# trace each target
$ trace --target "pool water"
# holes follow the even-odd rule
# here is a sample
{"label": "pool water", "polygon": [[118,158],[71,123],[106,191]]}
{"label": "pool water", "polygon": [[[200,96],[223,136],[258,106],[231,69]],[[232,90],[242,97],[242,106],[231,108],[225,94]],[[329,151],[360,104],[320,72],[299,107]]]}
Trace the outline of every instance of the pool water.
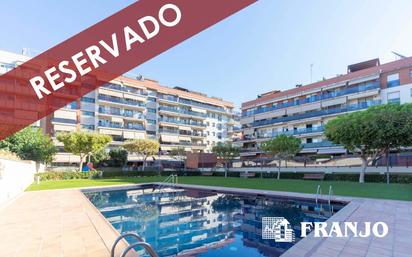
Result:
{"label": "pool water", "polygon": [[[143,237],[146,242],[150,243],[160,257],[181,255],[195,257],[274,257],[279,256],[300,240],[300,221],[324,221],[344,205],[333,205],[333,209],[326,204],[321,207],[312,201],[285,199],[279,199],[257,195],[236,194],[194,189],[158,187],[154,185],[124,190],[88,192],[84,193],[119,233],[134,232]],[[292,243],[279,243],[274,240],[262,239],[262,217],[284,217],[289,221],[295,232],[296,241]],[[143,249],[136,249],[141,256],[148,256]],[[129,243],[134,243],[133,239],[128,239]]]}

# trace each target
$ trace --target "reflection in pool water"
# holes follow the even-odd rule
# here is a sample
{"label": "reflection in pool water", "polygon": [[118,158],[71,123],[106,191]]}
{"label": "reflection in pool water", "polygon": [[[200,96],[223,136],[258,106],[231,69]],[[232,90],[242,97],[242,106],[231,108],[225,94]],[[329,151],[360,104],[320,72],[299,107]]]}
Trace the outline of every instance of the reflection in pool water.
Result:
{"label": "reflection in pool water", "polygon": [[[146,187],[142,188],[111,191],[89,192],[85,194],[107,219],[120,233],[129,232],[135,232],[142,236],[146,242],[150,243],[160,257],[177,255],[199,257],[254,257],[263,256],[272,257],[279,256],[289,248],[293,246],[293,243],[277,243],[273,240],[263,240],[261,235],[262,217],[285,217],[290,223],[296,234],[296,241],[300,240],[300,221],[324,221],[343,206],[334,204],[333,210],[327,206],[322,208],[313,201],[299,201],[288,199],[277,199],[264,196],[233,194],[228,194],[211,191],[176,188],[160,188]],[[147,256],[143,250],[137,249],[140,256]],[[134,242],[131,238],[129,243]]]}

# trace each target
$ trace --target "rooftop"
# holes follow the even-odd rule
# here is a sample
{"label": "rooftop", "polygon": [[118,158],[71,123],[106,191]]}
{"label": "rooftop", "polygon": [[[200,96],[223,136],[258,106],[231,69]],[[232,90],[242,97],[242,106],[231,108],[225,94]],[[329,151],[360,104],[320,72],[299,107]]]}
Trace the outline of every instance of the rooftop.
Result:
{"label": "rooftop", "polygon": [[277,90],[272,91],[259,95],[256,99],[242,103],[242,108],[250,108],[273,101],[281,98],[295,95],[300,94],[326,86],[344,82],[355,79],[377,74],[393,71],[404,67],[408,67],[412,66],[412,57],[407,57],[402,59],[382,64],[381,65],[379,59],[374,59],[359,63],[353,64],[348,66],[348,73],[343,75],[338,75],[332,78],[327,79],[313,83],[297,87],[283,91]]}

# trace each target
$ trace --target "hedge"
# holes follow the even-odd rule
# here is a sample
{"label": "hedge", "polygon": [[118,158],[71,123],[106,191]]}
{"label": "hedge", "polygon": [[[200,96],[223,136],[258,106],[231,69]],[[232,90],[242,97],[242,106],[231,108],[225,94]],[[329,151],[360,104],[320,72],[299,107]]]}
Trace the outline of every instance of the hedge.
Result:
{"label": "hedge", "polygon": [[55,180],[64,180],[81,179],[85,179],[98,178],[99,176],[99,171],[79,172],[69,171],[65,171],[63,172],[46,172],[37,174],[36,176],[40,177],[41,182],[42,181]]}
{"label": "hedge", "polygon": [[[127,171],[123,172],[119,170],[120,171],[103,171],[103,178],[125,177],[148,176],[159,176],[159,170],[133,171]],[[353,181],[357,182],[359,179],[359,174],[338,174],[325,174],[325,181]],[[160,174],[162,176],[168,176],[172,174],[175,174],[179,176],[201,176],[201,172],[197,170],[180,170],[178,171],[161,171]],[[412,175],[404,174],[390,174],[390,183],[412,183]],[[365,182],[386,183],[386,174],[365,174]],[[280,177],[283,179],[303,179],[304,173],[284,173],[282,172]],[[262,173],[258,172],[254,172],[256,178],[277,178],[277,172],[273,172],[269,173],[265,172]],[[228,177],[240,177],[241,172],[228,172]],[[214,172],[213,176],[223,177],[225,175],[224,172]]]}

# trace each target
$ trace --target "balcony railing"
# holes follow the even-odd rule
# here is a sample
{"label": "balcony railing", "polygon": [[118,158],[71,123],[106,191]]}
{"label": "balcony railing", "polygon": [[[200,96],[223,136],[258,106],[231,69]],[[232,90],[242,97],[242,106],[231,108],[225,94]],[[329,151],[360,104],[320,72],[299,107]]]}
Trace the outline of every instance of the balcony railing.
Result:
{"label": "balcony railing", "polygon": [[159,109],[160,110],[171,112],[185,114],[195,116],[206,118],[208,116],[205,113],[195,112],[187,110],[171,107],[164,106],[160,106]]}
{"label": "balcony railing", "polygon": [[265,133],[259,134],[258,133],[257,138],[272,138],[281,135],[289,135],[287,136],[295,135],[299,135],[313,133],[323,132],[324,130],[324,126],[317,126],[319,127],[306,128],[293,130],[285,131],[279,131],[271,133]]}
{"label": "balcony railing", "polygon": [[124,86],[116,84],[109,83],[102,86],[102,87],[115,90],[129,93],[138,94],[143,96],[147,96],[148,94],[148,93],[140,89],[135,88],[127,86]]}
{"label": "balcony railing", "polygon": [[187,125],[193,126],[206,127],[206,124],[201,122],[191,121],[186,121],[174,119],[166,118],[159,118],[160,123],[161,122],[165,122],[178,124]]}
{"label": "balcony railing", "polygon": [[73,124],[77,124],[77,121],[76,120],[61,118],[54,118],[53,117],[52,122],[60,123]]}
{"label": "balcony railing", "polygon": [[204,147],[208,146],[206,144],[202,144],[191,142],[179,141],[181,142],[161,142],[162,145],[176,145],[193,146],[197,146]]}
{"label": "balcony railing", "polygon": [[182,130],[163,129],[159,129],[159,133],[163,133],[174,134],[184,136],[193,136],[202,137],[206,137],[206,134],[202,133],[188,132],[182,132]]}
{"label": "balcony railing", "polygon": [[260,126],[274,124],[282,122],[286,122],[290,121],[303,119],[321,116],[341,113],[365,109],[372,106],[379,105],[381,104],[381,101],[367,101],[369,102],[364,102],[343,107],[334,108],[330,109],[326,109],[299,114],[290,116],[275,118],[274,119],[257,121],[253,122],[252,125],[253,127]]}
{"label": "balcony railing", "polygon": [[332,142],[325,140],[324,141],[318,142],[309,143],[303,144],[302,145],[303,148],[310,148],[327,147],[333,147],[340,146],[332,143]]}
{"label": "balcony railing", "polygon": [[144,115],[142,113],[134,112],[130,112],[122,110],[117,111],[99,108],[99,113],[103,114],[112,115],[121,116],[131,118],[140,119],[144,119]]}
{"label": "balcony railing", "polygon": [[98,99],[104,101],[112,102],[122,104],[134,106],[145,107],[145,104],[142,102],[137,101],[129,99],[124,98],[120,98],[112,96],[105,95],[99,94]]}
{"label": "balcony railing", "polygon": [[324,93],[318,96],[309,97],[305,99],[301,99],[297,101],[277,104],[277,105],[269,107],[265,107],[252,111],[242,113],[242,117],[247,117],[262,113],[294,106],[302,105],[303,104],[316,102],[321,100],[325,100],[345,95],[362,92],[365,91],[380,88],[380,82],[369,82],[371,83],[366,83],[350,88],[340,90],[336,92]]}
{"label": "balcony railing", "polygon": [[99,122],[99,127],[113,128],[120,129],[138,130],[145,130],[144,126],[140,124],[119,124],[115,123]]}

